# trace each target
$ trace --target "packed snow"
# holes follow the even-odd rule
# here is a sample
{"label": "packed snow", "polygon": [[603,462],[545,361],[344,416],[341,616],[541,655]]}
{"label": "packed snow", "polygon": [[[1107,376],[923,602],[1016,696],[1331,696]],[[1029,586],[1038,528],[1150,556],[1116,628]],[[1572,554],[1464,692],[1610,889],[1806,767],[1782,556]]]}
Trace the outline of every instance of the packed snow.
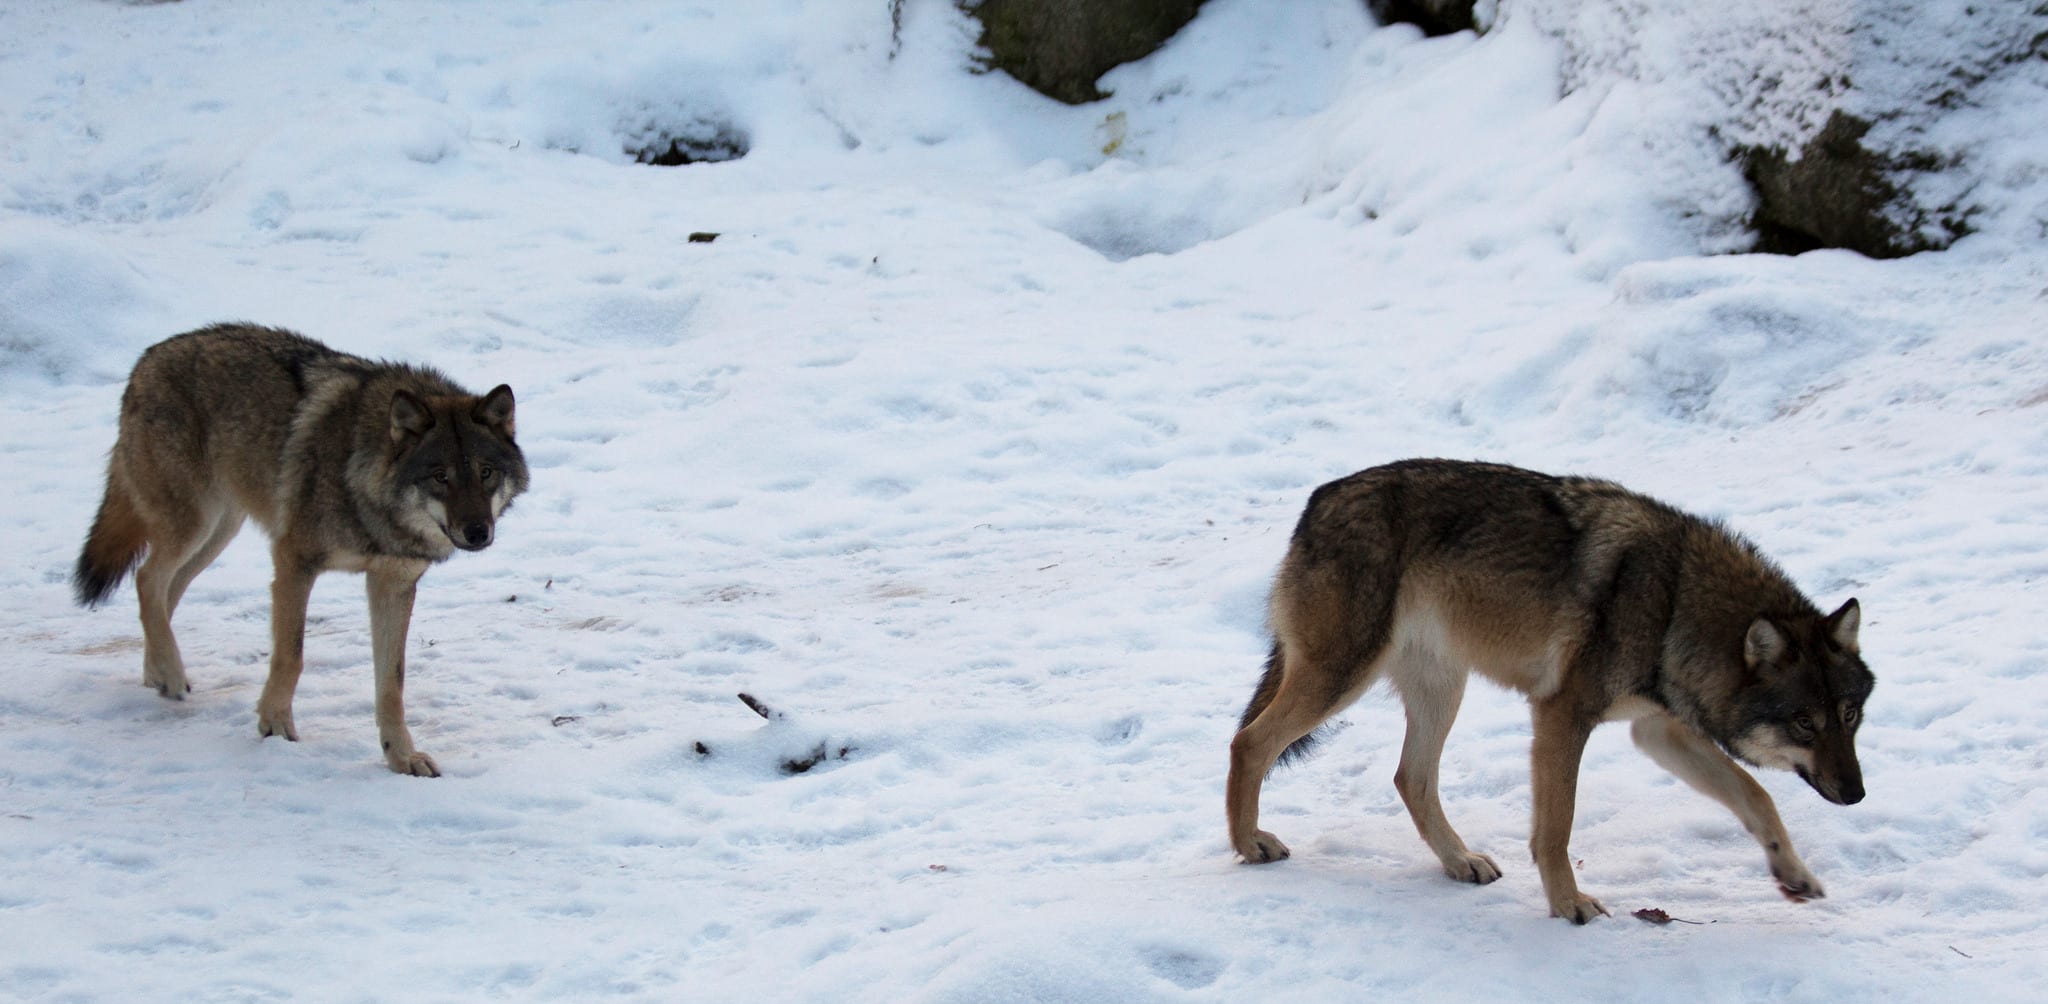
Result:
{"label": "packed snow", "polygon": [[[1739,255],[1748,196],[1713,141],[1701,52],[1806,59],[1808,49],[1745,50],[1702,16],[1615,2],[1554,24],[1503,1],[1493,31],[1436,38],[1372,23],[1357,0],[1215,0],[1160,53],[1107,75],[1108,101],[1067,108],[975,65],[975,24],[946,1],[707,3],[12,2],[0,7],[0,466],[0,637],[15,656],[0,703],[0,997],[39,1000],[1672,1000],[2035,999],[2048,975],[2048,634],[2048,169],[2041,74],[2011,76],[1948,127],[1981,174],[1975,236],[1907,260]],[[1528,710],[1518,696],[1475,684],[1443,760],[1448,815],[1507,875],[1476,889],[1444,878],[1391,787],[1402,716],[1383,690],[1349,710],[1319,756],[1270,780],[1262,816],[1295,856],[1261,868],[1236,862],[1222,827],[1226,746],[1265,656],[1264,590],[1309,491],[1353,470],[1413,455],[1481,458],[1607,477],[1729,523],[1761,544],[1826,608],[1856,595],[1877,686],[1859,742],[1869,799],[1838,808],[1788,774],[1762,775],[1828,898],[1785,903],[1740,824],[1603,729],[1586,754],[1573,847],[1581,885],[1615,914],[1580,929],[1550,918],[1528,856]],[[258,739],[253,711],[268,659],[268,550],[252,528],[192,587],[176,621],[196,693],[176,704],[143,687],[132,588],[97,612],[73,606],[67,579],[101,488],[126,369],[158,338],[224,319],[287,326],[357,354],[432,363],[475,389],[511,383],[533,481],[484,553],[458,555],[422,581],[410,648],[409,720],[443,779],[394,776],[377,752],[361,580],[332,573],[315,589],[294,743]],[[743,157],[672,168],[635,164],[630,147],[661,136],[734,139]],[[1764,22],[1774,0],[1746,0],[1729,23]],[[1968,33],[1920,38],[1937,58]]]}

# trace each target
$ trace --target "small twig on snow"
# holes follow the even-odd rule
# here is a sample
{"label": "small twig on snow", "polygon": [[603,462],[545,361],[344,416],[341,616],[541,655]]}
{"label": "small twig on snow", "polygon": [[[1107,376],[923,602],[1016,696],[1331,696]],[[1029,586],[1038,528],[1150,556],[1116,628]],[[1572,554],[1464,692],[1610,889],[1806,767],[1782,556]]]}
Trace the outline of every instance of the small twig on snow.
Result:
{"label": "small twig on snow", "polygon": [[741,693],[736,696],[748,707],[763,718],[770,721],[782,720],[784,716],[781,712],[770,708],[749,694]]}

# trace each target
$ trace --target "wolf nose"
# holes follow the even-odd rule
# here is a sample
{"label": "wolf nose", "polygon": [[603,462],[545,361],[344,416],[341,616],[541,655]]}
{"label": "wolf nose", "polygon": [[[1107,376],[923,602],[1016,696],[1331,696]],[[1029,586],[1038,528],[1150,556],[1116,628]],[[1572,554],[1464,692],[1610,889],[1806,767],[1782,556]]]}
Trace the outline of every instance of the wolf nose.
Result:
{"label": "wolf nose", "polygon": [[1846,805],[1856,804],[1865,798],[1865,791],[1860,782],[1853,781],[1843,786],[1841,793],[1841,804]]}
{"label": "wolf nose", "polygon": [[488,544],[491,539],[491,527],[487,524],[480,522],[470,522],[463,527],[463,534],[466,544],[472,548],[480,548]]}

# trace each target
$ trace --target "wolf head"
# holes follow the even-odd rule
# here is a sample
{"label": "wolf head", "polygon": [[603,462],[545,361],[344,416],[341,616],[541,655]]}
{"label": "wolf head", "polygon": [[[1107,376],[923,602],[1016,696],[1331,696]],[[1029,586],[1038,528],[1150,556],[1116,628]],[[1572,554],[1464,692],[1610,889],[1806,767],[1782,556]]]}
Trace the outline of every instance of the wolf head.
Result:
{"label": "wolf head", "polygon": [[1741,696],[1745,716],[1727,745],[1736,756],[1758,766],[1793,770],[1827,800],[1844,805],[1857,803],[1865,796],[1854,741],[1865,701],[1875,681],[1859,654],[1860,606],[1852,599],[1828,616],[1760,617],[1751,622],[1742,645],[1748,683]]}
{"label": "wolf head", "polygon": [[411,503],[409,523],[423,536],[442,535],[455,547],[471,551],[483,550],[493,541],[495,521],[529,482],[526,464],[514,438],[514,396],[509,386],[501,385],[481,397],[463,394],[420,396],[403,389],[396,390],[391,401],[390,434],[398,456],[396,480],[403,497]]}

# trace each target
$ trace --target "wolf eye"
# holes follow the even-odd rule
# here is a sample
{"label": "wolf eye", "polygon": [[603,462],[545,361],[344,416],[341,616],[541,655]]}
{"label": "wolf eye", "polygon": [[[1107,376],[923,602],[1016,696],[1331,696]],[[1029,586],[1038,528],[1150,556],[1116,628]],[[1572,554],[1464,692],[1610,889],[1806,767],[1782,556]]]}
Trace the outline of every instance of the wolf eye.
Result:
{"label": "wolf eye", "polygon": [[1803,733],[1811,733],[1815,730],[1813,720],[1809,715],[1801,714],[1794,717],[1793,722],[1794,728]]}
{"label": "wolf eye", "polygon": [[1854,725],[1859,717],[1859,710],[1855,708],[1849,708],[1844,710],[1841,717],[1844,725]]}
{"label": "wolf eye", "polygon": [[436,483],[444,486],[448,484],[449,480],[448,474],[446,470],[441,468],[437,468],[432,471],[432,478]]}
{"label": "wolf eye", "polygon": [[490,480],[495,472],[489,465],[481,465],[479,472],[479,476],[480,480],[486,481]]}

